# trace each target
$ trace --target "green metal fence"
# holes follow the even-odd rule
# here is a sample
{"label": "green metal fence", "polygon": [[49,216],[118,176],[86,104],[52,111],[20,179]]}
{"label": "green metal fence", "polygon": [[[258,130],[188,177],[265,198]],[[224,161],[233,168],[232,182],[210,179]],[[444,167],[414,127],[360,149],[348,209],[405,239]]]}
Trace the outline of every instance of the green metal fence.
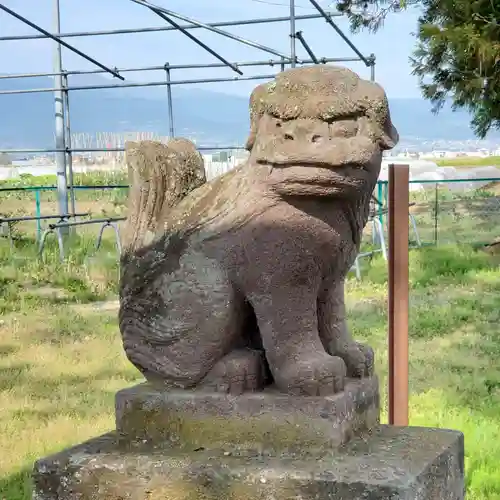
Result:
{"label": "green metal fence", "polygon": [[[416,191],[411,191],[409,212],[414,218],[422,244],[467,244],[480,245],[490,243],[500,236],[500,178],[479,178],[474,179],[422,180],[410,181],[412,185],[419,184],[423,189]],[[387,181],[379,181],[377,188],[377,196],[383,205],[387,208]],[[381,215],[382,221],[386,227],[386,219]],[[467,188],[461,188],[464,183],[470,184]],[[410,238],[414,238],[414,234],[410,230]]]}
{"label": "green metal fence", "polygon": [[[8,187],[0,187],[0,218],[17,217],[24,215],[38,217],[56,213],[57,186],[10,186]],[[125,207],[128,185],[84,185],[74,186],[76,200],[77,200],[75,212],[80,212],[78,201],[96,205],[96,210],[89,210],[91,216],[98,217],[113,215],[120,215]],[[39,220],[15,223],[18,229],[28,233],[31,227],[35,224],[35,237],[39,240],[43,230],[44,221]],[[107,205],[118,208],[118,213],[111,213],[102,206]]]}

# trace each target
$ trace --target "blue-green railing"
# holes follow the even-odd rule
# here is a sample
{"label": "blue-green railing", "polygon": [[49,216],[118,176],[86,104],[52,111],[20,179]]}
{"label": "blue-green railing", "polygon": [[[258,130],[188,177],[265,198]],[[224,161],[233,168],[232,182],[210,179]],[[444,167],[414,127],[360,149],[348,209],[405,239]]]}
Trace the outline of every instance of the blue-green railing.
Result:
{"label": "blue-green railing", "polygon": [[[56,191],[58,186],[17,186],[15,187],[0,187],[0,193],[5,192],[34,192],[35,196],[35,212],[34,216],[38,218],[41,217],[41,192],[52,191]],[[129,185],[83,185],[81,186],[73,186],[72,189],[76,190],[97,190],[128,189]],[[37,230],[37,240],[40,238],[42,230],[41,221],[37,218],[36,222]],[[0,216],[2,215],[1,210],[1,204],[0,207]]]}

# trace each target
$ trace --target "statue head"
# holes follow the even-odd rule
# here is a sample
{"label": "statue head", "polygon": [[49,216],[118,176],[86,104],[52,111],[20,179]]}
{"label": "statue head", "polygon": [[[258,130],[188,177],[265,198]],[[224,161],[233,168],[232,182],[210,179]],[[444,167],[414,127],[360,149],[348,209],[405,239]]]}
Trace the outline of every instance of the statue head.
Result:
{"label": "statue head", "polygon": [[362,79],[349,69],[323,65],[291,69],[278,74],[272,82],[257,86],[250,97],[250,110],[251,128],[246,148],[250,151],[250,161],[255,168],[262,169],[268,183],[274,191],[282,195],[295,196],[303,195],[343,197],[356,197],[373,191],[380,171],[382,151],[393,148],[398,143],[398,134],[391,122],[388,104],[384,90],[376,83]]}

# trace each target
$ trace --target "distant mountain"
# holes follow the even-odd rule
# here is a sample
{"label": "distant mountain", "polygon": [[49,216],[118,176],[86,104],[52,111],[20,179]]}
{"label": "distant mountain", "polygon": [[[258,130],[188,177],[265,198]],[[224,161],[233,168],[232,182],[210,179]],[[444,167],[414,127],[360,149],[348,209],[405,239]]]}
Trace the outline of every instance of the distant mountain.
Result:
{"label": "distant mountain", "polygon": [[[432,113],[430,103],[422,98],[400,98],[398,99],[390,99],[390,106],[392,121],[398,129],[403,140],[414,142],[417,138],[420,142],[427,141],[473,141],[477,139],[470,126],[471,116],[463,110],[453,111],[448,103],[438,114]],[[492,131],[487,137],[491,140],[500,138],[500,132]]]}
{"label": "distant mountain", "polygon": [[[165,87],[133,88],[74,91],[70,93],[70,104],[72,132],[89,133],[106,132],[123,133],[128,132],[153,131],[161,135],[168,135],[168,111]],[[200,145],[224,145],[241,144],[245,141],[249,127],[247,98],[190,87],[174,86],[173,91],[174,122],[176,134],[195,138]],[[0,95],[0,148],[49,148],[53,146],[54,116],[53,94],[48,91],[32,94]],[[453,112],[447,107],[437,117],[431,113],[429,103],[421,99],[390,99],[392,117],[405,143],[416,144],[428,141],[462,141],[473,140],[474,136],[469,126],[469,116],[464,112]],[[27,79],[0,79],[0,90],[37,88],[44,89],[53,87],[53,79],[39,77]],[[71,77],[71,86],[109,84],[111,80],[95,75],[83,75]]]}
{"label": "distant mountain", "polygon": [[[88,133],[105,132],[142,132],[153,131],[161,135],[169,135],[166,89],[161,87],[73,91],[70,95],[70,111],[72,132]],[[190,135],[198,139],[198,143],[240,143],[248,132],[248,102],[245,98],[197,89],[181,88],[173,87],[173,103],[175,132],[179,135]],[[54,116],[54,98],[51,92],[0,95],[0,114],[3,119],[0,123],[0,146],[6,148],[44,148],[53,146]],[[52,78],[41,78],[0,80],[0,89],[54,88]],[[72,77],[72,86],[109,84],[110,80],[100,76]]]}

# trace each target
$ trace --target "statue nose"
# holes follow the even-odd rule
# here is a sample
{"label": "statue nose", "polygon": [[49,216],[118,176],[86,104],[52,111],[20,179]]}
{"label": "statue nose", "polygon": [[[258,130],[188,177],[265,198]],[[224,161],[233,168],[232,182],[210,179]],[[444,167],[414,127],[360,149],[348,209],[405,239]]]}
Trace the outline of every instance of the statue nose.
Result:
{"label": "statue nose", "polygon": [[293,131],[287,131],[284,135],[284,139],[288,141],[292,141],[297,138],[306,142],[315,143],[319,143],[323,142],[324,138],[321,134],[313,133],[315,134],[299,133],[297,134]]}
{"label": "statue nose", "polygon": [[310,142],[315,143],[319,143],[323,142],[324,139],[322,135],[318,134],[311,134],[309,138]]}

